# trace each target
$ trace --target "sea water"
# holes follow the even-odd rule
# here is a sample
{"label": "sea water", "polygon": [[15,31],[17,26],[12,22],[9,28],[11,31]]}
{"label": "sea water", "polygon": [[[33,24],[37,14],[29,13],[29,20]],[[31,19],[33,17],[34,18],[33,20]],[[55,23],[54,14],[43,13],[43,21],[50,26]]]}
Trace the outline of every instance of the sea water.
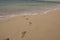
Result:
{"label": "sea water", "polygon": [[45,14],[50,11],[53,10],[55,10],[60,9],[60,3],[58,2],[46,2],[42,1],[38,2],[34,1],[36,2],[32,1],[21,1],[17,0],[19,1],[0,1],[0,20],[7,18],[16,16],[21,15],[32,15],[43,14],[41,13]]}

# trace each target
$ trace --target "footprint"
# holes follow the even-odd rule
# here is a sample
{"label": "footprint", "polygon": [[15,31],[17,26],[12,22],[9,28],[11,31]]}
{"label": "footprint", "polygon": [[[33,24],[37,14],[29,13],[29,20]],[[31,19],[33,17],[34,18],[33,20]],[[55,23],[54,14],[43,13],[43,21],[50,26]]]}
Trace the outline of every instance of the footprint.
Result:
{"label": "footprint", "polygon": [[26,18],[26,20],[29,20],[29,18]]}
{"label": "footprint", "polygon": [[21,38],[25,38],[24,37],[27,31],[23,31],[25,32],[22,32],[22,34]]}
{"label": "footprint", "polygon": [[25,17],[27,16],[22,16]]}
{"label": "footprint", "polygon": [[9,40],[9,38],[5,39],[8,40]]}
{"label": "footprint", "polygon": [[30,20],[29,24],[31,25],[32,23]]}
{"label": "footprint", "polygon": [[25,20],[29,20],[29,18],[26,18],[26,16],[23,17],[27,19]]}

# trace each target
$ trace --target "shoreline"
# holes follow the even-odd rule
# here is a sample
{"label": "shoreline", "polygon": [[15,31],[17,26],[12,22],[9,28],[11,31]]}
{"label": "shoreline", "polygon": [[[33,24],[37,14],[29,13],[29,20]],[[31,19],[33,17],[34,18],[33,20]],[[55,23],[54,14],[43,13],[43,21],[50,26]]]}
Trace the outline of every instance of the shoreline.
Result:
{"label": "shoreline", "polygon": [[53,10],[48,10],[41,13],[32,13],[34,14],[30,13],[24,13],[12,15],[2,16],[0,16],[0,20],[5,20],[9,19],[13,17],[20,16],[29,16],[40,15],[48,14],[50,12],[56,11],[60,11],[60,8],[59,10],[55,9],[51,9]]}

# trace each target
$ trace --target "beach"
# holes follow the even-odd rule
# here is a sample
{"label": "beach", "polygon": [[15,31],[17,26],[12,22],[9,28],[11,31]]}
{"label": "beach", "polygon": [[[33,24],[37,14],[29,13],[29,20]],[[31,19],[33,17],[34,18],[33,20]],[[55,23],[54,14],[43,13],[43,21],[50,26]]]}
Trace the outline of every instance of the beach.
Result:
{"label": "beach", "polygon": [[45,14],[33,15],[27,15],[23,16],[25,15],[20,16],[16,16],[11,18],[7,20],[0,20],[0,40],[60,40],[60,10],[55,10],[57,11],[52,11]]}

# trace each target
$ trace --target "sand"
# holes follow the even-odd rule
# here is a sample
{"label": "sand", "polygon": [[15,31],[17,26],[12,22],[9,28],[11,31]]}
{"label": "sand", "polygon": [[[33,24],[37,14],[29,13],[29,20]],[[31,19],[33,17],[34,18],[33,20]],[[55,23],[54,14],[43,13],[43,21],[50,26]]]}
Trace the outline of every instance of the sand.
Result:
{"label": "sand", "polygon": [[0,21],[0,40],[60,40],[60,10],[58,10],[56,11],[49,12],[46,14],[40,15],[26,16],[17,16],[4,21]]}

